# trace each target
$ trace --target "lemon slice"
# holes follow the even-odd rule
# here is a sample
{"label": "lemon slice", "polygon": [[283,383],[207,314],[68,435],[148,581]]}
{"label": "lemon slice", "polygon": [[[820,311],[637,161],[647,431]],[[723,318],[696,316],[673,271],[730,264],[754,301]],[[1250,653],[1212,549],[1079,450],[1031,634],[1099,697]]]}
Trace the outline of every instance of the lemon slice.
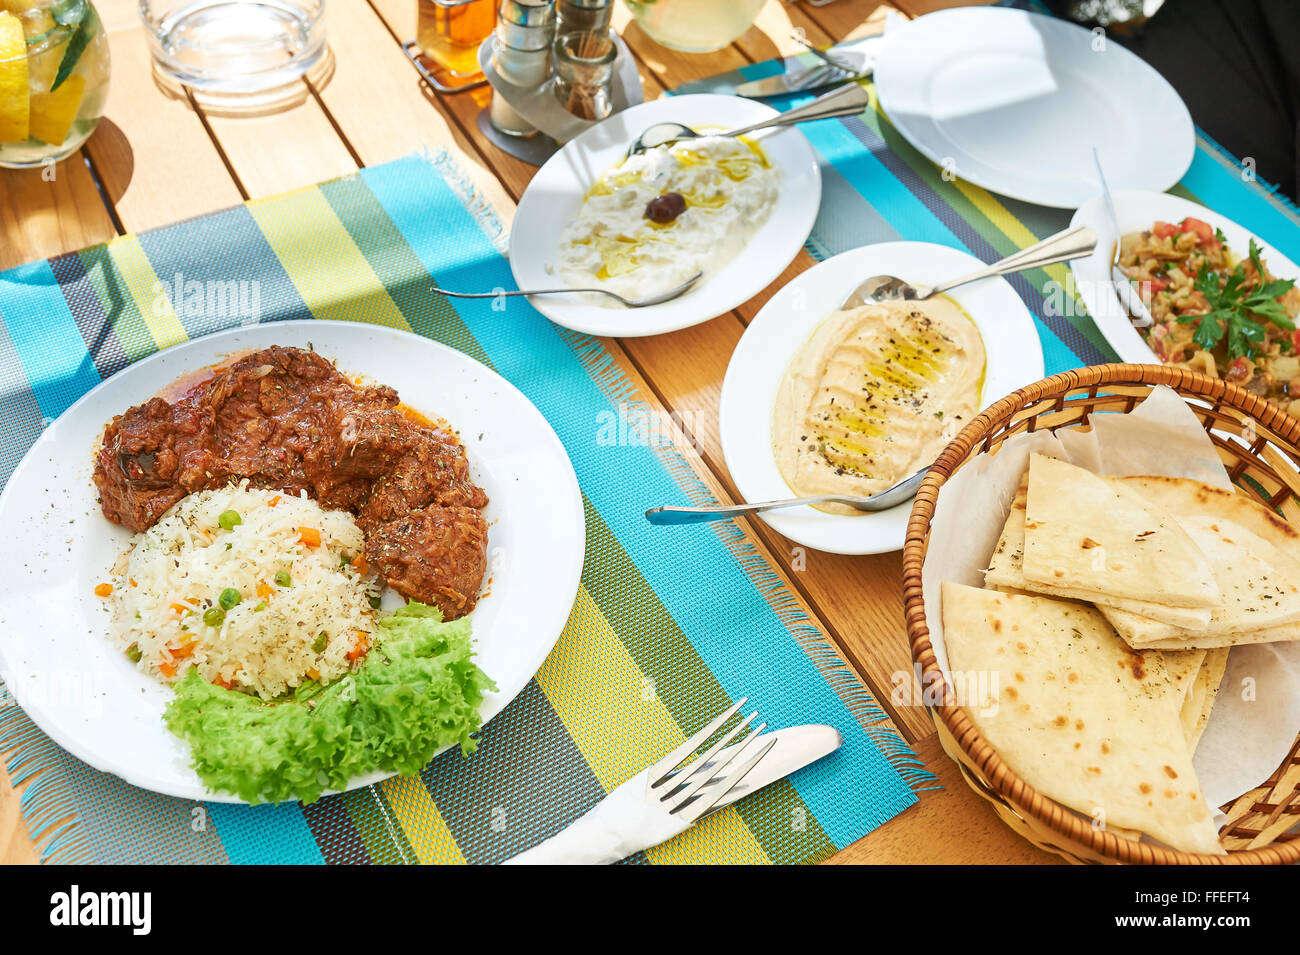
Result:
{"label": "lemon slice", "polygon": [[0,12],[0,143],[22,142],[29,138],[29,83],[25,36],[22,22],[10,12]]}
{"label": "lemon slice", "polygon": [[86,79],[79,75],[72,75],[53,92],[31,94],[30,103],[30,136],[42,142],[56,146],[61,144],[66,138],[80,106],[86,86]]}

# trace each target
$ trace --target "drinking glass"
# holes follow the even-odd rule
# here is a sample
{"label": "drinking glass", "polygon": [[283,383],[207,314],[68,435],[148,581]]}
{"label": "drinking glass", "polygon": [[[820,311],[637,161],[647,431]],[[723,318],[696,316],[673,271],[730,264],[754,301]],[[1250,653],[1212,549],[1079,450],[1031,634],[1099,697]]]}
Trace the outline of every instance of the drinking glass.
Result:
{"label": "drinking glass", "polygon": [[743,34],[753,23],[766,0],[626,0],[628,6],[643,31],[662,45],[687,52],[711,52],[723,48]]}
{"label": "drinking glass", "polygon": [[109,48],[100,18],[90,0],[0,0],[0,167],[19,168],[41,165],[69,156],[91,135],[103,112],[110,75]]}

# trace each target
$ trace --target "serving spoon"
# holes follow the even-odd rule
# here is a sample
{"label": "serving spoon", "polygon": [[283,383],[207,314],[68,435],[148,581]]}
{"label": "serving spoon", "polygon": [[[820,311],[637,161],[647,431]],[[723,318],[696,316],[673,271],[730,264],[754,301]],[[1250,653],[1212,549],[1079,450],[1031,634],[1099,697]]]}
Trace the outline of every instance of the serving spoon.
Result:
{"label": "serving spoon", "polygon": [[604,288],[559,288],[528,290],[503,290],[481,293],[454,292],[435,286],[431,290],[448,297],[467,299],[494,299],[500,297],[511,297],[558,294],[599,293],[614,298],[629,308],[639,308],[661,304],[676,299],[686,292],[704,275],[700,270],[690,278],[679,285],[660,293],[640,299],[630,299]]}
{"label": "serving spoon", "polygon": [[913,285],[893,275],[879,275],[871,277],[859,285],[845,298],[840,307],[844,310],[888,301],[923,300],[958,286],[995,276],[1032,269],[1090,255],[1097,245],[1098,237],[1089,226],[1080,226],[1060,232],[980,270],[956,279],[942,282],[932,286]]}
{"label": "serving spoon", "polygon": [[[857,82],[850,82],[799,107],[750,125],[722,132],[709,132],[703,135],[726,137],[736,137],[763,129],[781,127],[814,120],[861,114],[869,105],[869,94]],[[650,126],[637,137],[627,150],[627,157],[686,139],[699,138],[702,134],[687,126],[674,122],[662,122]]]}
{"label": "serving spoon", "polygon": [[735,505],[727,504],[696,506],[659,506],[645,511],[645,517],[650,523],[658,525],[682,525],[723,520],[778,508],[829,503],[843,504],[865,512],[873,512],[888,509],[914,497],[921,481],[928,471],[926,467],[886,489],[871,496],[824,495]]}

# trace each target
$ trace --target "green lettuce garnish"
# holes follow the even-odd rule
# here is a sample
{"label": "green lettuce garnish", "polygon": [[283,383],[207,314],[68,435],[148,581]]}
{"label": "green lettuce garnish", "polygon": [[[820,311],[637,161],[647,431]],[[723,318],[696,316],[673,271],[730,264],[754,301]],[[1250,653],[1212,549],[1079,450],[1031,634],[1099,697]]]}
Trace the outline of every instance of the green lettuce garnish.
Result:
{"label": "green lettuce garnish", "polygon": [[271,703],[205,681],[193,667],[176,685],[176,695],[166,708],[165,720],[170,730],[190,745],[195,770],[209,788],[234,793],[247,802],[315,801],[327,789],[342,789],[353,777],[380,770],[416,775],[441,747],[458,743],[465,755],[476,749],[472,735],[481,725],[478,711],[485,692],[496,686],[473,662],[469,618],[443,623],[439,609],[413,602],[383,619],[378,625],[375,645],[355,672],[327,686],[305,683],[289,698]]}

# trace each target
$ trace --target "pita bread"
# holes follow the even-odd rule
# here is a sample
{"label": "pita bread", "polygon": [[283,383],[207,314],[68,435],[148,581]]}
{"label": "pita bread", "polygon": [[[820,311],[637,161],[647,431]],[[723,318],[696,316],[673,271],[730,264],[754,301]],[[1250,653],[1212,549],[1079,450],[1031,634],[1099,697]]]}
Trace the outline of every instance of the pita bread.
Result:
{"label": "pita bread", "polygon": [[[1035,789],[1086,816],[1102,819],[1107,826],[1139,830],[1174,848],[1194,852],[1222,854],[1211,811],[1196,779],[1180,719],[1183,691],[1168,678],[1162,655],[1129,649],[1094,608],[1039,597],[1011,595],[944,582],[942,592],[945,645],[959,701],[1001,757]],[[974,693],[960,692],[972,675],[977,679]]]}
{"label": "pita bread", "polygon": [[[1120,609],[1100,608],[1123,638],[1133,646],[1145,646],[1157,640],[1183,638],[1192,641],[1188,646],[1206,646],[1203,637],[1254,633],[1264,629],[1300,622],[1300,565],[1269,542],[1241,525],[1222,517],[1205,514],[1176,516],[1177,521],[1207,557],[1222,597],[1222,605],[1212,611],[1208,625],[1194,632]],[[1228,645],[1215,641],[1214,646]]]}
{"label": "pita bread", "polygon": [[1118,479],[1120,483],[1156,503],[1167,512],[1178,514],[1209,514],[1233,521],[1268,541],[1300,562],[1300,531],[1267,507],[1241,493],[1208,486],[1192,480],[1159,476],[1137,476]]}
{"label": "pita bread", "polygon": [[1171,650],[1162,652],[1166,675],[1177,689],[1179,705],[1184,706],[1193,692],[1207,652],[1202,650]]}
{"label": "pita bread", "polygon": [[1131,644],[1135,649],[1148,650],[1154,649],[1163,650],[1207,649],[1223,648],[1300,640],[1300,624],[1291,624],[1252,632],[1210,635],[1192,634],[1187,636],[1161,639],[1148,642]]}
{"label": "pita bread", "polygon": [[1150,620],[1156,620],[1176,626],[1182,630],[1193,630],[1207,626],[1211,615],[1210,608],[1190,608],[1166,607],[1142,601],[1128,600],[1030,581],[1025,578],[1022,568],[1025,533],[1025,515],[1028,481],[1028,472],[1022,479],[985,577],[986,586],[1009,592],[1035,592],[1064,599],[1082,600],[1106,604]]}
{"label": "pita bread", "polygon": [[[1278,567],[1280,582],[1288,592],[1300,585],[1300,532],[1268,508],[1246,495],[1204,485],[1192,480],[1154,476],[1118,478],[1168,513],[1191,515],[1204,527],[1217,527],[1229,537]],[[1208,648],[1247,644],[1300,640],[1300,626],[1277,606],[1228,614],[1204,627],[1185,628],[1172,621],[1139,620],[1116,615],[1111,620],[1121,635],[1134,646],[1151,647],[1182,646]],[[1222,573],[1216,565],[1216,577],[1227,595],[1232,587],[1223,588]],[[1189,628],[1197,631],[1195,636],[1187,632]]]}
{"label": "pita bread", "polygon": [[1220,595],[1206,557],[1177,522],[1162,511],[1150,508],[1138,493],[1064,461],[1034,453],[1030,458],[1022,571],[1026,580],[1090,594],[1090,599],[1117,597],[1167,606],[1211,609],[1219,605]]}
{"label": "pita bread", "polygon": [[[1180,717],[1189,751],[1193,753],[1206,726],[1226,670],[1227,661],[1230,650],[1226,647],[1207,651],[1197,672],[1192,686],[1182,705]],[[1184,653],[1189,651],[1172,651],[1172,653]],[[1171,655],[1167,651],[1166,660]]]}

